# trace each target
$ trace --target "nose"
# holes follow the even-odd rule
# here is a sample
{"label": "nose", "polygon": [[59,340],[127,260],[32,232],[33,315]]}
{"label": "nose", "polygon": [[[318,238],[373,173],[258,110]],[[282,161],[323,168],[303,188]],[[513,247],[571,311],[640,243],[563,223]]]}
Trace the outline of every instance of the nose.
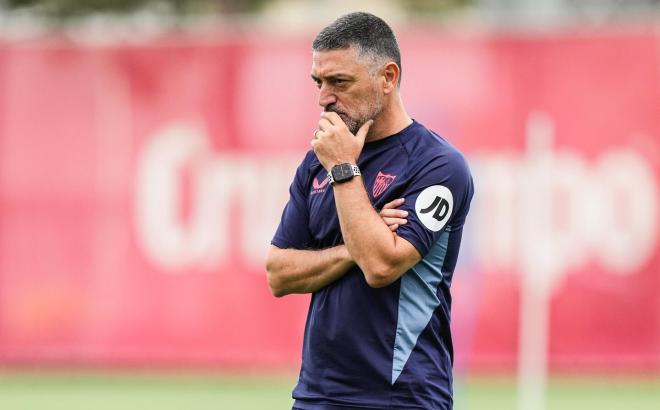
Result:
{"label": "nose", "polygon": [[325,107],[331,104],[336,103],[337,99],[334,93],[328,85],[324,83],[321,86],[319,93],[319,98],[318,102],[321,107]]}

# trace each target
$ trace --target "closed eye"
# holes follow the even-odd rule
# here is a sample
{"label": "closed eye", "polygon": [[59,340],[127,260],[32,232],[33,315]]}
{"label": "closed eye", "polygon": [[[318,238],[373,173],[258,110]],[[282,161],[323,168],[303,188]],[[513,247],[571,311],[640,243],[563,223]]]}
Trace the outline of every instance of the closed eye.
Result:
{"label": "closed eye", "polygon": [[336,86],[342,86],[346,84],[348,82],[345,80],[341,79],[337,79],[333,81],[333,84]]}

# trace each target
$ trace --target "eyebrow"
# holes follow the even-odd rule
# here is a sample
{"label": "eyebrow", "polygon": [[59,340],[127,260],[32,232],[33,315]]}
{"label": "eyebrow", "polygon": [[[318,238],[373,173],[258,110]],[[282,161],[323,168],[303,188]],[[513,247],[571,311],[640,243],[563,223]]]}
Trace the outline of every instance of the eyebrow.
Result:
{"label": "eyebrow", "polygon": [[[350,80],[354,79],[354,77],[348,74],[340,73],[336,73],[338,74],[333,74],[325,76],[324,78],[330,80],[339,80],[337,79],[344,80]],[[313,74],[311,74],[311,78],[316,82],[321,81],[322,77],[319,77]]]}

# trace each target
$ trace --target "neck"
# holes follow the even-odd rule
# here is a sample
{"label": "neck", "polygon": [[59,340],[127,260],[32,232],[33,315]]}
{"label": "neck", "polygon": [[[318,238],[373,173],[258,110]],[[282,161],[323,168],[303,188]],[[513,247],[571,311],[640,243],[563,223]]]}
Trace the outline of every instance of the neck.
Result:
{"label": "neck", "polygon": [[392,101],[385,105],[382,112],[375,118],[373,123],[365,140],[365,142],[371,142],[386,138],[399,132],[411,124],[412,120],[406,112],[400,97],[398,94],[392,96]]}

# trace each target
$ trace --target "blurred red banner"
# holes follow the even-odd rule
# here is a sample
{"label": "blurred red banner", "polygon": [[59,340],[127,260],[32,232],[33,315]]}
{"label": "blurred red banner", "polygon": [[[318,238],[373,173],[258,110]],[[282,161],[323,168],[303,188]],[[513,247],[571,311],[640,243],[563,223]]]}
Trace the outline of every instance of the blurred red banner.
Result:
{"label": "blurred red banner", "polygon": [[[9,364],[177,365],[239,367],[296,367],[309,296],[271,297],[265,278],[263,261],[297,163],[302,159],[318,117],[317,91],[308,74],[311,64],[310,38],[253,35],[248,37],[220,36],[213,40],[186,37],[153,41],[143,45],[77,45],[60,41],[0,45],[0,363]],[[517,357],[520,277],[528,274],[550,292],[549,360],[552,369],[660,371],[660,250],[658,245],[660,157],[660,37],[651,30],[611,30],[605,32],[532,35],[460,36],[434,31],[407,31],[401,37],[403,64],[402,94],[409,113],[466,152],[474,175],[476,192],[453,285],[457,367],[475,369],[512,369]]]}

